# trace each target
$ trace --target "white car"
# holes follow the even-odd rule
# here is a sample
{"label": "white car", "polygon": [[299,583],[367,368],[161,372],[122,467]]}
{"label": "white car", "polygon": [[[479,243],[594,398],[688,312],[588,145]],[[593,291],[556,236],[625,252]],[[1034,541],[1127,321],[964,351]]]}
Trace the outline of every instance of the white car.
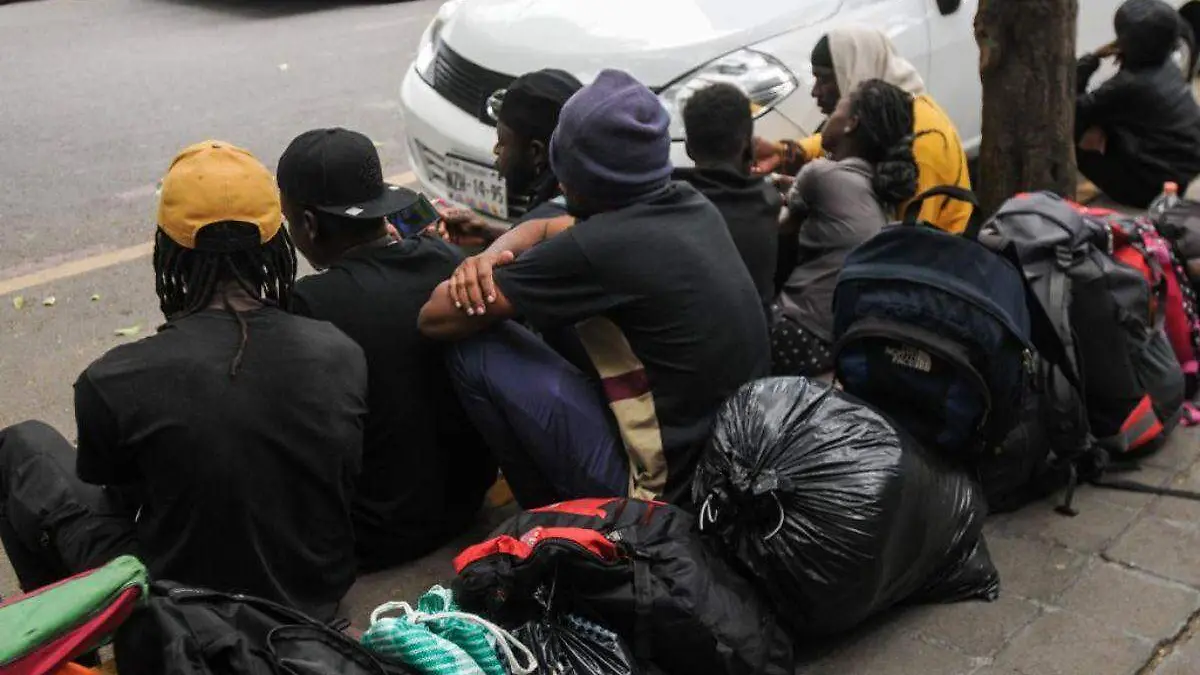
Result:
{"label": "white car", "polygon": [[[978,148],[981,122],[981,90],[973,22],[978,0],[537,0],[451,0],[445,3],[424,33],[416,59],[403,80],[401,98],[412,167],[427,193],[502,219],[509,216],[505,185],[492,166],[496,124],[489,100],[520,74],[549,67],[567,70],[586,83],[605,67],[626,70],[659,94],[673,118],[673,160],[677,166],[688,166],[679,111],[692,90],[714,80],[731,81],[743,87],[757,107],[756,133],[769,138],[799,138],[811,132],[823,118],[810,94],[813,81],[809,59],[815,42],[837,24],[877,25],[889,34],[900,52],[919,68],[932,95],[956,123],[969,153]],[[1081,54],[1112,40],[1112,17],[1123,0],[1085,0],[1079,3],[1078,47]],[[1189,19],[1200,13],[1200,0],[1172,0]]]}

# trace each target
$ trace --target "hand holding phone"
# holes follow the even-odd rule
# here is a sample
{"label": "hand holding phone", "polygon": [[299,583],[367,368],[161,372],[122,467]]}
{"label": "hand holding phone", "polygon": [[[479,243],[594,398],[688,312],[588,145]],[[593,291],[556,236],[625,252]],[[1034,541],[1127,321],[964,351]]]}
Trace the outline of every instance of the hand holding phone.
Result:
{"label": "hand holding phone", "polygon": [[437,210],[424,194],[418,194],[416,199],[412,204],[398,212],[392,214],[387,217],[388,222],[399,236],[404,237],[415,236],[428,227],[438,222],[440,216]]}

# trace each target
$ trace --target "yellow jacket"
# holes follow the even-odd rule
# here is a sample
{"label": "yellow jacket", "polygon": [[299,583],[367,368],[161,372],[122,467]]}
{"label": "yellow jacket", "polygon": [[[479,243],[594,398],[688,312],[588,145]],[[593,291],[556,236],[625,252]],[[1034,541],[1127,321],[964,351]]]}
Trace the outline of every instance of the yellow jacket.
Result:
{"label": "yellow jacket", "polygon": [[[967,189],[971,188],[966,156],[956,129],[944,111],[927,94],[914,97],[914,136],[913,151],[919,171],[917,194],[935,186],[952,185]],[[965,229],[971,214],[971,205],[944,197],[925,199],[919,218],[949,233],[960,233]],[[798,142],[806,161],[822,156],[821,134],[816,134]],[[898,208],[898,213],[903,215],[907,203]]]}

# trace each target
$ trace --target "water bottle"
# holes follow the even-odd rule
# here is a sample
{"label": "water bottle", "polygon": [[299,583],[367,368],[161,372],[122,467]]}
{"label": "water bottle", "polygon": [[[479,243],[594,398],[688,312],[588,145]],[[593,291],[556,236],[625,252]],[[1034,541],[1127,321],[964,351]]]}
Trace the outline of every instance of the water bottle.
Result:
{"label": "water bottle", "polygon": [[1168,181],[1164,183],[1163,192],[1151,202],[1147,212],[1148,215],[1155,224],[1162,224],[1165,213],[1177,205],[1180,201],[1177,183]]}

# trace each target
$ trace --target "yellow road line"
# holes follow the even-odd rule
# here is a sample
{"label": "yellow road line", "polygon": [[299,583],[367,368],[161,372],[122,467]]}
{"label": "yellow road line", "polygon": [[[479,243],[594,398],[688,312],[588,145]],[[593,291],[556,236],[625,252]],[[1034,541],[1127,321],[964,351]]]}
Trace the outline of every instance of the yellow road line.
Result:
{"label": "yellow road line", "polygon": [[0,296],[11,294],[36,286],[69,278],[115,265],[135,260],[151,255],[153,251],[153,241],[99,254],[61,264],[47,269],[0,281]]}
{"label": "yellow road line", "polygon": [[[63,263],[46,269],[7,279],[0,279],[0,297],[20,292],[30,288],[70,278],[150,256],[153,251],[153,241],[110,251]],[[414,172],[408,171],[385,179],[389,184],[409,186],[417,181]]]}
{"label": "yellow road line", "polygon": [[386,183],[408,187],[417,182],[416,174],[412,171],[408,171],[403,173],[388,177],[384,179]]}

